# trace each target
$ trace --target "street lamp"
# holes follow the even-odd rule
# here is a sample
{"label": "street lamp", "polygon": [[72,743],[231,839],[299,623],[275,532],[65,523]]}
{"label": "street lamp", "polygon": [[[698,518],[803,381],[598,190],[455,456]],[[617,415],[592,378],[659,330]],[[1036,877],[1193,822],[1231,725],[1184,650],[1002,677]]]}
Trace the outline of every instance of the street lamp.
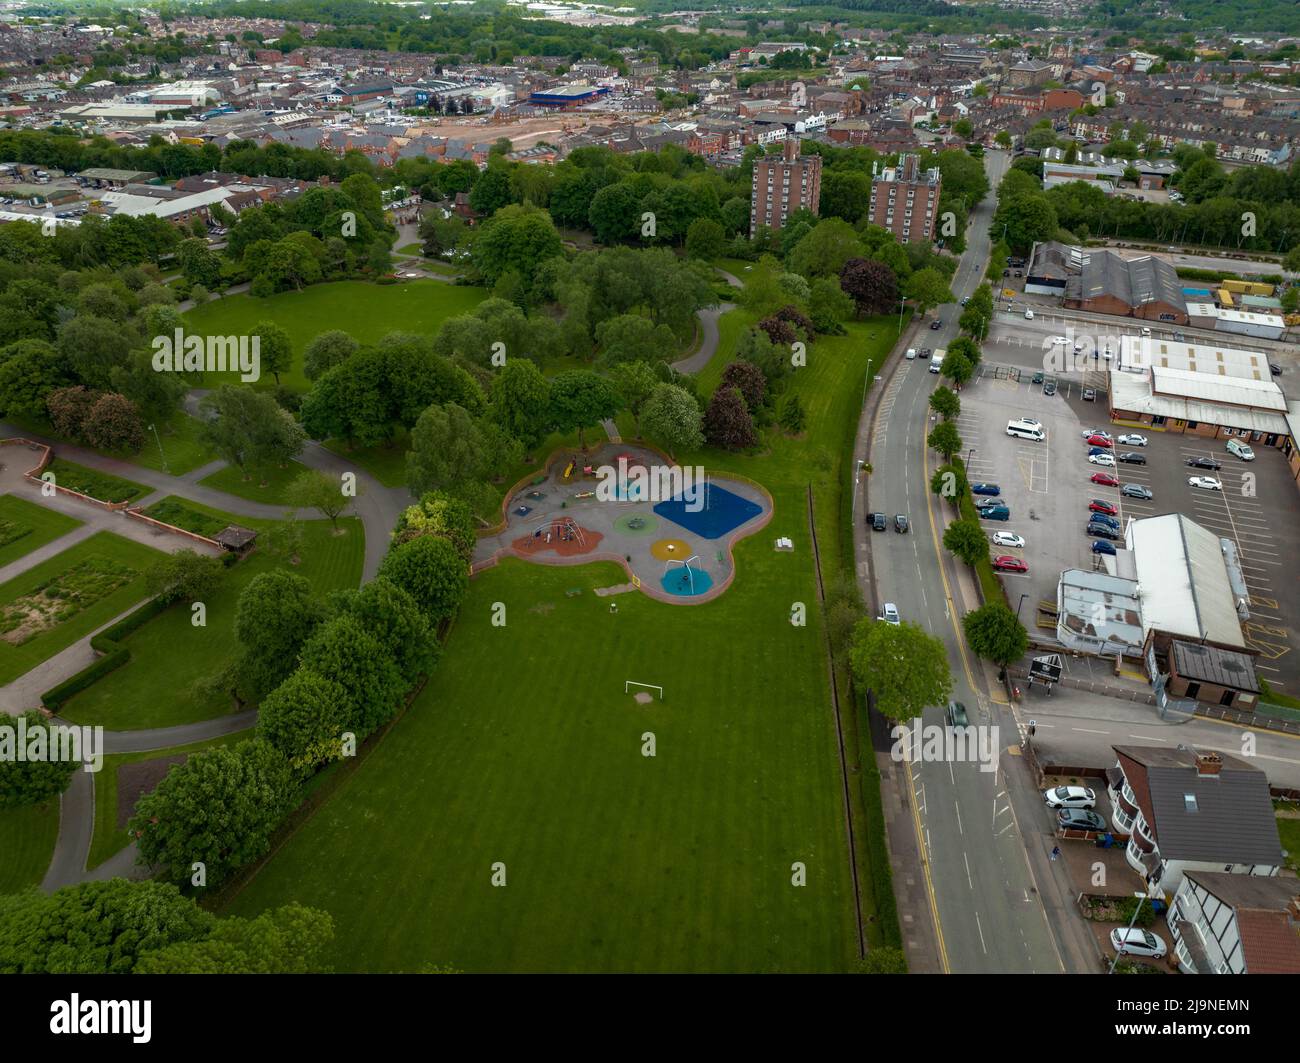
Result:
{"label": "street lamp", "polygon": [[966,471],[969,475],[970,468],[970,464],[971,456],[976,448],[972,447],[968,449],[965,463]]}
{"label": "street lamp", "polygon": [[900,295],[899,310],[899,316],[897,328],[898,334],[901,335],[902,320],[905,302],[905,297]]}
{"label": "street lamp", "polygon": [[159,435],[154,424],[151,423],[148,427],[154,433],[156,442],[160,453],[160,457],[163,467],[163,471],[169,474],[169,470]]}
{"label": "street lamp", "polygon": [[1025,593],[1020,596],[1015,615],[1018,622],[1019,621],[1020,613],[1023,603],[1029,595]]}

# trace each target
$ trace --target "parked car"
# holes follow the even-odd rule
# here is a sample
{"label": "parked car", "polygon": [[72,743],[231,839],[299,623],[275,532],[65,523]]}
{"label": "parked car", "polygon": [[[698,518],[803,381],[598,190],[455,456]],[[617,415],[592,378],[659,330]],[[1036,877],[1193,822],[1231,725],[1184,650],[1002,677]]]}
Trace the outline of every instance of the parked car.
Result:
{"label": "parked car", "polygon": [[1095,389],[1088,387],[1082,389],[1081,396],[1083,400],[1090,402],[1095,401],[1096,395]]}
{"label": "parked car", "polygon": [[942,320],[937,319],[932,321],[929,327],[932,330],[939,330],[942,326]]}
{"label": "parked car", "polygon": [[1095,445],[1089,446],[1088,455],[1091,456],[1111,453],[1104,447]]}
{"label": "parked car", "polygon": [[1004,504],[998,503],[978,508],[978,514],[981,519],[1008,521],[1010,516],[1010,508]]}
{"label": "parked car", "polygon": [[890,624],[897,625],[901,625],[901,618],[896,604],[889,602],[885,602],[882,608],[882,615],[878,619]]}
{"label": "parked car", "polygon": [[1092,499],[1089,504],[1089,510],[1095,513],[1099,513],[1114,516],[1118,514],[1118,507],[1114,504],[1102,499]]}
{"label": "parked car", "polygon": [[1089,522],[1103,524],[1117,531],[1120,529],[1120,521],[1115,517],[1104,513],[1096,512],[1092,512],[1089,516]]}
{"label": "parked car", "polygon": [[907,533],[909,529],[909,520],[907,516],[903,514],[897,514],[894,519],[894,528],[897,533]]}
{"label": "parked car", "polygon": [[1008,548],[1018,548],[1023,549],[1026,545],[1025,539],[1019,534],[1008,532],[996,532],[991,538],[993,545]]}
{"label": "parked car", "polygon": [[1119,531],[1115,528],[1107,524],[1097,521],[1090,520],[1085,527],[1085,533],[1090,536],[1114,541],[1119,539]]}
{"label": "parked car", "polygon": [[992,565],[995,571],[1000,571],[1022,573],[1028,573],[1028,566],[1026,562],[1019,558],[1009,555],[1000,555],[992,558]]}
{"label": "parked car", "polygon": [[1022,415],[1018,418],[1024,424],[1040,428],[1042,427],[1042,422],[1037,419],[1030,416]]}
{"label": "parked car", "polygon": [[969,726],[969,721],[967,711],[962,703],[950,700],[947,705],[946,716],[948,725],[952,727],[965,727]]}
{"label": "parked car", "polygon": [[1111,467],[1115,466],[1115,460],[1113,456],[1108,453],[1100,453],[1090,454],[1088,458],[1089,462],[1098,466]]}
{"label": "parked car", "polygon": [[1140,434],[1123,434],[1118,437],[1118,441],[1121,445],[1142,447],[1146,447],[1149,441],[1146,437]]}
{"label": "parked car", "polygon": [[1149,500],[1153,499],[1153,493],[1151,489],[1143,485],[1132,483],[1122,485],[1121,494],[1126,497],[1134,498],[1144,500]]}
{"label": "parked car", "polygon": [[1055,380],[1048,380],[1044,383],[1042,393],[1046,396],[1054,396],[1057,391],[1057,385]]}
{"label": "parked car", "polygon": [[1211,457],[1196,457],[1187,459],[1185,463],[1188,467],[1213,470],[1217,471],[1221,469],[1221,463]]}
{"label": "parked car", "polygon": [[1034,385],[1041,385],[1044,380],[1044,373],[1040,371],[1034,373],[1031,382]]}
{"label": "parked car", "polygon": [[1277,363],[1270,362],[1269,365],[1270,371],[1273,376],[1281,376],[1283,371],[1281,366]]}
{"label": "parked car", "polygon": [[1094,539],[1091,545],[1091,551],[1095,554],[1103,554],[1112,556],[1116,556],[1116,548],[1110,541],[1103,539]]}
{"label": "parked car", "polygon": [[1061,829],[1069,829],[1093,831],[1106,831],[1106,822],[1102,816],[1096,812],[1088,809],[1078,808],[1063,808],[1058,811],[1058,824]]}
{"label": "parked car", "polygon": [[1104,486],[1118,486],[1120,482],[1118,478],[1112,474],[1108,473],[1099,472],[1093,474],[1090,478],[1090,482]]}
{"label": "parked car", "polygon": [[1222,485],[1219,480],[1209,477],[1197,476],[1188,478],[1188,484],[1190,487],[1213,491],[1222,491]]}
{"label": "parked car", "polygon": [[1127,451],[1121,452],[1118,456],[1118,460],[1127,464],[1143,465],[1147,465],[1147,459],[1145,455],[1138,452]]}
{"label": "parked car", "polygon": [[887,522],[886,515],[881,512],[875,512],[868,515],[868,522],[874,531],[884,531],[887,526]]}
{"label": "parked car", "polygon": [[1095,792],[1090,788],[1078,786],[1059,786],[1054,788],[1046,790],[1043,795],[1046,804],[1053,809],[1070,808],[1092,809],[1096,802]]}
{"label": "parked car", "polygon": [[1110,936],[1111,945],[1117,953],[1154,958],[1164,957],[1167,952],[1166,943],[1159,937],[1151,932],[1138,927],[1122,928],[1117,927],[1112,930]]}
{"label": "parked car", "polygon": [[[1024,312],[1024,318],[1027,320],[1034,320],[1034,314],[1033,310],[1027,308]],[[1018,272],[1016,275],[1017,276],[1021,275]]]}
{"label": "parked car", "polygon": [[1088,437],[1087,442],[1090,446],[1109,449],[1114,445],[1111,439],[1102,435],[1093,435]]}
{"label": "parked car", "polygon": [[1086,428],[1081,431],[1081,437],[1087,439],[1091,437],[1099,437],[1106,440],[1111,441],[1113,437],[1106,430],[1098,428]]}
{"label": "parked car", "polygon": [[960,302],[961,307],[966,307],[969,301],[969,297],[963,297]]}
{"label": "parked car", "polygon": [[980,482],[970,484],[972,493],[977,495],[1000,496],[1000,487],[996,484]]}
{"label": "parked car", "polygon": [[1255,455],[1252,448],[1236,439],[1230,439],[1227,443],[1225,449],[1232,454],[1241,460],[1249,462],[1255,460]]}

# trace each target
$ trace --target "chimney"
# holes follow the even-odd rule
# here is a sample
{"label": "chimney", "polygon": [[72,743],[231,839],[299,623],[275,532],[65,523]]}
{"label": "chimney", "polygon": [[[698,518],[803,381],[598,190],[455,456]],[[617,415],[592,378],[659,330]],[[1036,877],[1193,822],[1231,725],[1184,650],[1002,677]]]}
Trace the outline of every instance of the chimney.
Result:
{"label": "chimney", "polygon": [[1222,763],[1220,755],[1216,752],[1210,751],[1204,752],[1198,750],[1195,754],[1197,771],[1199,776],[1217,776],[1221,773]]}

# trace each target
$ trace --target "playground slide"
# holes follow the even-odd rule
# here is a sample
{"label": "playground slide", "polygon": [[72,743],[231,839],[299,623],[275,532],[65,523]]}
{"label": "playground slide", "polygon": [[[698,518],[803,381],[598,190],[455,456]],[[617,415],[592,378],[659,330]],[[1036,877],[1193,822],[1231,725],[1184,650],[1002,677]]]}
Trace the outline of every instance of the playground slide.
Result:
{"label": "playground slide", "polygon": [[568,479],[572,473],[575,463],[571,460],[565,469],[563,474],[563,478]]}

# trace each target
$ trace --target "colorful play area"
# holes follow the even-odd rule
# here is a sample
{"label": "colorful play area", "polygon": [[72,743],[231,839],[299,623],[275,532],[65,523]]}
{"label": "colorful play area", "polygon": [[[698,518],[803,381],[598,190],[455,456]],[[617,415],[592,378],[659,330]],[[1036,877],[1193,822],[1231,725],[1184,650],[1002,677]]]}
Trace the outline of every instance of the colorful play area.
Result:
{"label": "colorful play area", "polygon": [[[597,560],[614,560],[628,570],[632,587],[658,599],[683,604],[701,603],[723,593],[734,575],[731,545],[765,526],[772,516],[772,499],[761,487],[729,477],[706,475],[695,491],[684,491],[670,497],[655,497],[657,491],[645,489],[641,474],[668,466],[668,458],[650,448],[613,442],[584,452],[570,451],[554,456],[546,470],[516,488],[506,500],[505,528],[479,539],[473,562],[477,570],[507,555],[549,564],[574,564]],[[625,469],[628,474],[612,491],[599,490],[601,468]]]}

